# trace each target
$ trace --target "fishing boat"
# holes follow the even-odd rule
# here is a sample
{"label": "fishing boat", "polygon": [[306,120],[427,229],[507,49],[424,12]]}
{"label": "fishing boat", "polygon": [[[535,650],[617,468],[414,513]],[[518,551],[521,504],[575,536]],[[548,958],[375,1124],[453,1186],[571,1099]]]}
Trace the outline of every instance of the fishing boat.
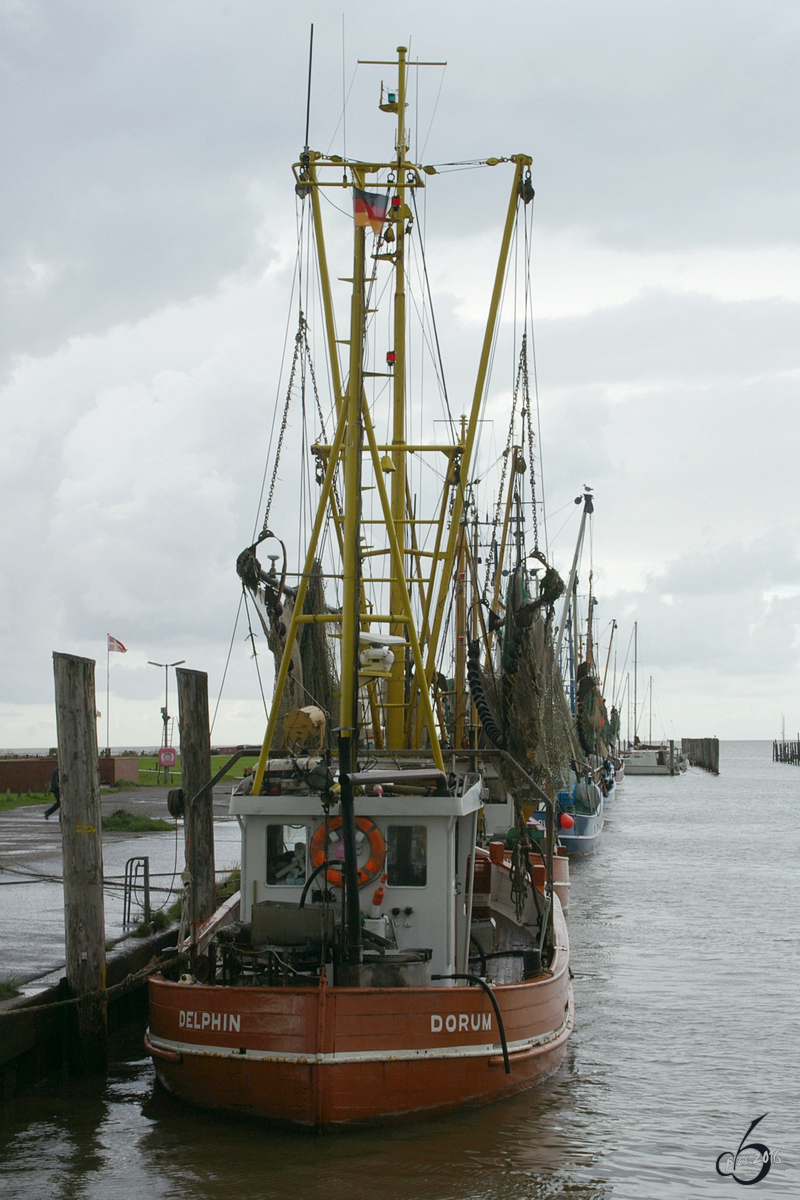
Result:
{"label": "fishing boat", "polygon": [[[576,780],[571,790],[558,793],[558,813],[560,822],[559,841],[568,856],[577,857],[594,853],[600,846],[604,826],[605,798],[600,788],[588,772]],[[571,819],[571,825],[561,821],[562,816]]]}
{"label": "fishing boat", "polygon": [[[162,1085],[184,1101],[316,1130],[417,1118],[492,1101],[536,1084],[559,1067],[574,1023],[568,933],[559,896],[566,898],[566,861],[557,848],[556,775],[485,735],[492,701],[466,686],[494,662],[477,577],[477,555],[467,532],[476,443],[512,248],[530,220],[531,159],[523,154],[483,161],[510,170],[510,191],[471,407],[440,442],[410,437],[406,315],[412,251],[428,297],[425,258],[417,232],[417,198],[438,171],[410,160],[406,95],[410,68],[404,46],[391,63],[397,85],[380,92],[380,109],[395,119],[394,151],[365,160],[321,154],[306,146],[293,168],[302,241],[307,232],[319,291],[319,336],[326,344],[332,404],[326,418],[317,392],[308,316],[301,310],[287,400],[262,532],[237,563],[248,603],[254,605],[276,665],[273,699],[256,766],[230,800],[242,830],[240,891],[211,913],[195,913],[172,955],[150,976],[147,1045]],[[278,465],[293,387],[318,429],[305,443],[307,466],[282,473],[315,494],[298,541],[298,508],[272,494],[283,485]],[[328,187],[339,208],[351,201],[354,225],[346,332],[334,296],[321,220]],[[544,581],[522,561],[514,580],[521,590],[517,628],[548,630],[555,600]],[[533,812],[542,814],[539,837],[528,826]],[[424,479],[411,465],[433,462]],[[389,320],[375,315],[388,297]]]}
{"label": "fishing boat", "polygon": [[563,673],[569,678],[569,701],[562,688],[560,698],[568,721],[570,773],[568,785],[558,789],[556,819],[560,846],[568,857],[577,857],[594,853],[601,844],[607,799],[614,795],[616,784],[615,773],[608,757],[608,744],[613,736],[600,685],[594,666],[592,619],[594,604],[590,579],[586,640],[586,659],[581,658],[578,631],[577,593],[578,571],[588,521],[595,511],[592,489],[587,487],[574,503],[582,505],[581,519],[555,640],[554,657],[559,665],[566,650],[566,668]]}
{"label": "fishing boat", "polygon": [[[634,654],[633,693],[633,709],[634,715],[633,738],[620,753],[626,775],[665,775],[676,776],[687,771],[688,761],[678,746],[676,750],[674,740],[653,741],[653,676],[649,678],[646,698],[642,702],[640,711],[638,703],[638,622],[634,622],[633,634]],[[644,718],[644,709],[649,697],[649,736],[646,742],[641,740],[638,734],[639,727]]]}
{"label": "fishing boat", "polygon": [[678,775],[686,770],[685,760],[679,751],[675,749],[674,742],[651,744],[638,744],[623,753],[622,757],[626,774],[630,776],[641,775]]}

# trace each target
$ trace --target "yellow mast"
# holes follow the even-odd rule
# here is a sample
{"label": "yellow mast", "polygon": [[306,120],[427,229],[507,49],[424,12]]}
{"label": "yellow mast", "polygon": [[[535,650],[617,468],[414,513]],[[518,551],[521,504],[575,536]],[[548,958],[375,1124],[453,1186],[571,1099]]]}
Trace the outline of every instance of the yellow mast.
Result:
{"label": "yellow mast", "polygon": [[[405,573],[406,523],[405,381],[406,338],[405,275],[405,221],[407,213],[405,204],[406,134],[405,128],[406,66],[406,47],[398,46],[397,129],[397,161],[395,191],[397,202],[393,212],[396,247],[394,259],[395,282],[393,330],[395,355],[393,393],[391,508],[394,527],[400,548]],[[406,659],[404,654],[397,653],[387,685],[386,738],[388,748],[402,748],[404,741],[404,715]],[[390,586],[390,612],[400,612],[402,601],[400,582],[395,575]],[[404,636],[405,630],[400,623],[390,626],[390,633]]]}
{"label": "yellow mast", "polygon": [[[524,171],[529,170],[532,160],[529,156],[518,154],[509,158],[516,166],[501,244],[500,252],[478,368],[464,449],[460,462],[459,481],[456,487],[450,527],[435,604],[433,608],[434,616],[430,631],[424,677],[415,673],[409,702],[413,705],[416,695],[429,690],[436,662],[439,639],[451,583],[464,500],[464,489],[469,473],[500,306],[506,269],[518,203],[522,189]],[[415,723],[414,744],[418,746],[421,733],[421,723],[418,717]],[[429,600],[433,599],[434,589],[430,589]]]}
{"label": "yellow mast", "polygon": [[[462,524],[458,535],[455,582],[455,623],[453,745],[455,749],[464,748],[467,725],[466,717],[469,701],[466,684],[467,640],[467,527],[462,516]],[[465,434],[466,418],[461,416],[461,440],[463,444]]]}
{"label": "yellow mast", "polygon": [[[341,630],[340,750],[353,761],[360,693],[367,686],[376,746],[382,742],[381,707],[387,749],[419,746],[425,729],[435,763],[443,767],[429,684],[435,667],[442,620],[451,586],[462,519],[465,483],[474,446],[522,179],[531,159],[519,154],[511,159],[516,168],[471,410],[459,440],[454,445],[414,446],[406,441],[406,254],[409,189],[425,186],[423,170],[409,161],[405,115],[408,67],[435,64],[407,63],[406,47],[397,47],[397,90],[381,108],[398,116],[395,155],[391,162],[352,162],[306,149],[294,169],[299,196],[311,196],[325,327],[338,425],[330,446],[314,446],[324,478],[276,683],[265,739],[253,782],[253,792],[259,794],[270,749],[276,736],[277,713],[290,668],[292,651],[301,624],[314,621],[338,624]],[[373,258],[391,260],[394,276],[391,442],[379,446],[364,388],[365,376],[386,374],[364,369],[366,244],[364,227],[355,227],[349,338],[336,338],[334,311],[321,219],[319,188],[384,187],[387,171],[394,198],[382,242],[376,242]],[[303,614],[308,578],[328,516],[333,517],[342,553],[342,612]],[[406,455],[431,451],[444,453],[449,461],[437,514],[430,520],[411,511]],[[383,623],[393,637],[402,636],[406,646],[394,646],[395,661],[386,673],[359,669],[360,633]],[[378,612],[366,602],[361,562],[367,554],[387,560],[388,612]],[[368,550],[361,545],[361,493],[368,485],[376,488],[385,541]],[[415,524],[434,527],[433,550],[426,549],[417,539]],[[338,346],[349,345],[349,373],[344,384],[339,375]],[[338,474],[346,497],[339,513],[332,484]],[[375,679],[385,678],[385,705],[380,704]],[[414,666],[410,693],[406,677],[407,657]],[[418,593],[419,621],[412,610],[412,588]],[[475,558],[474,548],[464,543],[463,558]],[[321,178],[321,171],[338,170],[338,179]],[[374,477],[362,483],[362,471],[369,466]]]}
{"label": "yellow mast", "polygon": [[[365,229],[356,226],[351,307],[349,375],[345,404],[347,413],[344,452],[344,478],[343,577],[341,629],[342,639],[341,669],[340,738],[351,739],[355,737],[357,726],[357,679],[359,616],[361,594],[360,583],[361,478],[363,431],[362,412],[363,372],[364,281]],[[362,187],[364,182],[353,173],[357,186]]]}
{"label": "yellow mast", "polygon": [[467,579],[466,570],[467,548],[467,527],[462,525],[458,542],[457,564],[455,583],[455,636],[454,704],[453,741],[454,748],[459,749],[465,745],[466,717],[469,702],[466,685],[467,646],[466,641],[467,619]]}
{"label": "yellow mast", "polygon": [[[343,583],[341,633],[340,727],[338,740],[340,801],[344,850],[343,872],[345,921],[345,955],[347,963],[356,964],[361,961],[361,936],[354,798],[354,790],[349,776],[357,767],[358,725],[358,671],[361,589],[361,493],[363,422],[364,265],[365,233],[363,226],[355,226],[353,286],[351,304],[349,376],[346,398],[346,432],[344,443]],[[363,187],[362,179],[353,171],[354,185]]]}

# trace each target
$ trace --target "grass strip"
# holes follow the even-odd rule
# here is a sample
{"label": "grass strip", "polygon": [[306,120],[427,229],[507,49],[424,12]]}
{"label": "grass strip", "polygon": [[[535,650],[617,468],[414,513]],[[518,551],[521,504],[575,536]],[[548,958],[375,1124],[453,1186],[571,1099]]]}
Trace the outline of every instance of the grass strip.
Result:
{"label": "grass strip", "polygon": [[[156,756],[139,756],[139,784],[133,786],[151,786],[164,785],[164,770],[159,768]],[[224,777],[221,783],[232,782],[241,778],[246,766],[254,766],[257,761],[257,756],[248,756],[240,759],[234,764],[232,770]],[[174,767],[169,769],[168,776],[168,782],[170,786],[179,786],[181,782],[181,760],[179,755]],[[212,776],[223,767],[231,755],[211,755],[211,772]]]}
{"label": "grass strip", "polygon": [[102,815],[102,832],[115,832],[138,833],[162,831],[174,831],[174,825],[164,820],[130,812],[124,809],[119,809],[110,814]]}

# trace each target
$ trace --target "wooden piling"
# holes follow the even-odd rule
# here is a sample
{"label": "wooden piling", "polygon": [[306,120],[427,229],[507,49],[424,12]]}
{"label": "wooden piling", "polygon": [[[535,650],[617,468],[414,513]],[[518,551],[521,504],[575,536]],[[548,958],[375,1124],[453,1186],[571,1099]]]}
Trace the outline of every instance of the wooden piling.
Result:
{"label": "wooden piling", "polygon": [[61,816],[66,947],[66,978],[71,994],[80,998],[74,1035],[69,1038],[70,1072],[80,1075],[103,1074],[107,1067],[106,965],[100,792],[96,720],[94,661],[66,654],[53,653],[54,668]]}
{"label": "wooden piling", "polygon": [[688,758],[691,765],[701,767],[717,775],[719,774],[719,738],[690,739],[682,738],[681,743],[682,753]]}
{"label": "wooden piling", "polygon": [[794,741],[776,741],[773,741],[773,761],[796,765],[800,765],[800,740]]}
{"label": "wooden piling", "polygon": [[181,782],[185,808],[186,862],[192,877],[190,894],[189,921],[192,932],[215,911],[215,878],[213,812],[213,795],[211,791],[193,804],[192,799],[211,778],[211,764],[207,673],[178,667],[176,671],[178,691],[181,762]]}

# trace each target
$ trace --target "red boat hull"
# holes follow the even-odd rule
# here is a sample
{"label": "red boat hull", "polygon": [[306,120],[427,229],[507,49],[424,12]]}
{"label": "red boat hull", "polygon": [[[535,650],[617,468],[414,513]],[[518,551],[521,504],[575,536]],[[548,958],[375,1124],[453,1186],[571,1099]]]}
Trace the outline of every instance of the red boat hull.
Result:
{"label": "red boat hull", "polygon": [[552,1073],[561,1062],[573,1024],[573,1003],[563,918],[559,912],[556,929],[564,948],[557,951],[552,971],[523,983],[499,985],[492,989],[503,1019],[511,1070],[506,1074],[496,1016],[488,996],[478,987],[359,988],[319,987],[303,988],[232,987],[170,982],[156,974],[149,979],[150,1025],[145,1040],[160,1079],[166,1088],[188,1102],[315,1129],[422,1117],[489,1102],[534,1085]]}

